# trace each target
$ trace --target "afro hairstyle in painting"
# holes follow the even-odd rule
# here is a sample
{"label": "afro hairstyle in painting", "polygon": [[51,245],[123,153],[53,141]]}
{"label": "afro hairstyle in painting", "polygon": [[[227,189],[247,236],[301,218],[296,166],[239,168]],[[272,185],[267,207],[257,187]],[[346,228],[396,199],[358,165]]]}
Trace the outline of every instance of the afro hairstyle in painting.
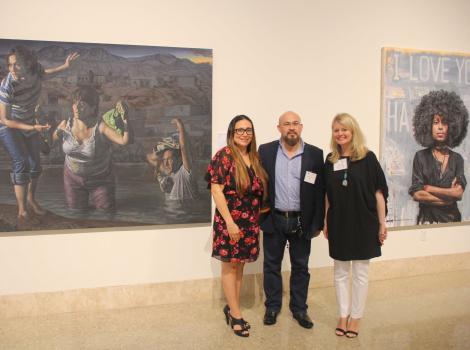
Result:
{"label": "afro hairstyle in painting", "polygon": [[419,144],[425,147],[433,147],[435,142],[432,136],[432,128],[434,116],[439,115],[448,126],[448,135],[445,143],[448,147],[453,148],[461,144],[467,134],[468,120],[468,111],[459,95],[454,92],[442,90],[434,90],[423,96],[414,113],[413,121],[414,137]]}

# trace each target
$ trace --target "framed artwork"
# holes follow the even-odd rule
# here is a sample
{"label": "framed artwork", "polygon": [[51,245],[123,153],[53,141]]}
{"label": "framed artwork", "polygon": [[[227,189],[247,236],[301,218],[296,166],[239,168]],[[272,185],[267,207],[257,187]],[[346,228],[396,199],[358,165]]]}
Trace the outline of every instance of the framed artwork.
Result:
{"label": "framed artwork", "polygon": [[211,157],[212,121],[212,50],[189,48],[0,39],[0,232],[8,232],[155,225],[210,223],[211,200],[204,181],[204,174]]}
{"label": "framed artwork", "polygon": [[470,174],[470,140],[467,132],[468,126],[470,102],[470,54],[395,48],[382,48],[381,146],[380,159],[385,171],[389,188],[389,208],[387,219],[389,227],[408,227],[417,225],[468,224],[470,219],[470,192],[466,187]]}

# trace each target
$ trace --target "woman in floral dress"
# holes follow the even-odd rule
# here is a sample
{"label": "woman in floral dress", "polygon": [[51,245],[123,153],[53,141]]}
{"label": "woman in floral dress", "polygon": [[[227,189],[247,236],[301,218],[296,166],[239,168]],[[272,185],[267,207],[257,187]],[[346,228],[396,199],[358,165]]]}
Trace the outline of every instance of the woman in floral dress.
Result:
{"label": "woman in floral dress", "polygon": [[213,244],[212,257],[221,261],[221,267],[222,283],[227,303],[224,309],[227,323],[230,323],[235,334],[244,337],[249,336],[249,324],[243,320],[240,308],[240,293],[242,282],[244,263],[256,261],[259,254],[259,215],[267,182],[267,174],[261,166],[257,150],[255,134],[252,121],[247,116],[239,115],[232,119],[229,125],[227,133],[227,145],[216,153],[208,167],[208,171],[206,175],[216,207],[213,223]]}

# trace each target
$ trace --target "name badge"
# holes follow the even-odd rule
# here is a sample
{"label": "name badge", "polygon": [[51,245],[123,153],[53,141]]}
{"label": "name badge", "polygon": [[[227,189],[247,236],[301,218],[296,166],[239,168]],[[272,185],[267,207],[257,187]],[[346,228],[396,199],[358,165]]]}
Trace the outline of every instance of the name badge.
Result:
{"label": "name badge", "polygon": [[334,171],[337,171],[347,169],[348,165],[347,163],[347,159],[345,158],[339,160],[335,163],[334,164]]}
{"label": "name badge", "polygon": [[317,174],[313,172],[307,171],[306,172],[305,176],[304,181],[309,183],[314,184],[317,176]]}

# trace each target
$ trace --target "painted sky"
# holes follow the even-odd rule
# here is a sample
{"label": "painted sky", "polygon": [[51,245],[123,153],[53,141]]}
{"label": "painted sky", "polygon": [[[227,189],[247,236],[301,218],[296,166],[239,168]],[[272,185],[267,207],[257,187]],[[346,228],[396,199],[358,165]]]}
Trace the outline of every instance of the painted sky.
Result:
{"label": "painted sky", "polygon": [[156,54],[171,54],[179,58],[184,58],[190,60],[195,63],[207,63],[212,64],[212,50],[208,49],[186,48],[151,46],[127,45],[104,44],[90,43],[56,42],[52,41],[12,40],[8,39],[0,39],[0,55],[4,55],[8,53],[11,48],[18,45],[22,45],[36,50],[53,45],[57,45],[66,48],[81,48],[85,49],[96,48],[101,48],[106,50],[110,53],[116,55],[126,58],[139,57]]}

